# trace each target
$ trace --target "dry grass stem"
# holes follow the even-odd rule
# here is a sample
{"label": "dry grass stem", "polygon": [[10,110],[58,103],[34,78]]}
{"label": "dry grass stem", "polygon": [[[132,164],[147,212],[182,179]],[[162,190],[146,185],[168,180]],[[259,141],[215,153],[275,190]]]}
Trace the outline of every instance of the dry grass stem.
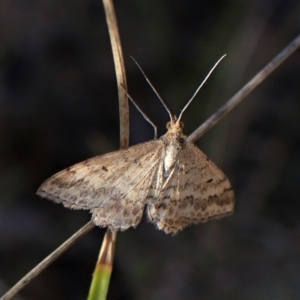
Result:
{"label": "dry grass stem", "polygon": [[300,44],[300,35],[299,35],[287,46],[272,60],[255,76],[237,93],[229,100],[215,113],[193,132],[187,139],[190,142],[194,142],[197,140],[215,125],[226,115],[235,107],[256,87],[269,75],[287,59],[291,55],[299,48]]}
{"label": "dry grass stem", "polygon": [[127,96],[123,89],[127,90],[127,86],[125,68],[120,38],[118,28],[116,17],[112,0],[103,0],[103,4],[104,6],[109,33],[111,43],[116,75],[117,81],[119,100],[120,126],[120,148],[128,148],[129,144],[129,109]]}
{"label": "dry grass stem", "polygon": [[35,267],[28,273],[18,282],[4,295],[0,299],[1,300],[9,300],[14,296],[24,287],[38,275],[49,265],[57,258],[74,244],[77,239],[87,233],[96,226],[90,221],[81,228],[54,251],[49,255]]}
{"label": "dry grass stem", "polygon": [[[106,18],[111,44],[113,56],[118,89],[119,107],[120,131],[120,148],[128,148],[129,144],[129,111],[128,100],[126,92],[127,88],[126,74],[125,69],[123,54],[116,16],[112,0],[102,0],[105,12]],[[111,272],[112,273],[115,244],[117,235],[115,231],[113,232],[108,228],[107,228],[99,255],[93,278],[92,280],[88,299],[92,299],[95,297],[106,299],[106,294],[108,290]],[[107,270],[106,272],[99,272],[100,269]],[[101,274],[98,276],[95,274]]]}

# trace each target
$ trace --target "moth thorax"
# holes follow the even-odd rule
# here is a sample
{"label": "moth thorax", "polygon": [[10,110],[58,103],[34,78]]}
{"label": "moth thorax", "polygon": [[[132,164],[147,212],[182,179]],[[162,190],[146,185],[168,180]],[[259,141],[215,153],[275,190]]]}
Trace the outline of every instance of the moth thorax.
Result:
{"label": "moth thorax", "polygon": [[178,157],[181,151],[185,146],[186,142],[183,135],[179,133],[175,133],[169,131],[164,138],[165,144],[166,144],[164,162],[164,178],[168,178],[174,168],[176,163],[178,159]]}
{"label": "moth thorax", "polygon": [[164,160],[164,177],[166,178],[169,176],[173,169],[176,163],[178,156],[179,153],[181,149],[178,148],[177,145],[171,144],[169,144],[166,149]]}

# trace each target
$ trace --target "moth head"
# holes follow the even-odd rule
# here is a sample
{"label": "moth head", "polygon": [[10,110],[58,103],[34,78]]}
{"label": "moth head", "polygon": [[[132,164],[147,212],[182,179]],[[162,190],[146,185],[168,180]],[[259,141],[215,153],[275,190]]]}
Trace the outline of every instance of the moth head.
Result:
{"label": "moth head", "polygon": [[170,130],[172,128],[177,129],[178,131],[178,129],[182,130],[184,126],[183,122],[179,121],[176,116],[173,116],[171,120],[172,121],[169,121],[166,125],[167,130]]}

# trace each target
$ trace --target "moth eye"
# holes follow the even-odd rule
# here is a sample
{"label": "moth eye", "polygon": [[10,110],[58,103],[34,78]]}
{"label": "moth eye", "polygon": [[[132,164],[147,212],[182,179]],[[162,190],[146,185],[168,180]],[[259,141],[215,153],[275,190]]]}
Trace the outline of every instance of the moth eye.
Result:
{"label": "moth eye", "polygon": [[171,126],[171,122],[169,122],[171,121],[167,122],[166,127],[168,131]]}
{"label": "moth eye", "polygon": [[180,128],[183,129],[184,127],[184,123],[180,121]]}

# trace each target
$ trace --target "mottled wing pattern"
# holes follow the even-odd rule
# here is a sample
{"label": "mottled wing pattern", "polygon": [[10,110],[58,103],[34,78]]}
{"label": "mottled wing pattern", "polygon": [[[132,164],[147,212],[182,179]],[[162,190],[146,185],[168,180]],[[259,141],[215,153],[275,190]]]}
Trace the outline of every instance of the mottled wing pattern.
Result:
{"label": "mottled wing pattern", "polygon": [[[142,217],[147,198],[157,198],[163,181],[162,174],[163,165],[157,162],[149,167],[148,174],[142,174],[138,175],[140,180],[136,185],[130,187],[127,192],[122,194],[119,198],[111,199],[102,204],[99,208],[95,208],[91,211],[93,215],[92,218],[95,224],[102,227],[109,227],[116,230],[118,229],[125,230],[132,226],[135,227],[139,224]],[[160,162],[164,162],[161,158]]]}
{"label": "mottled wing pattern", "polygon": [[185,148],[181,152],[178,158],[178,162],[173,172],[165,183],[156,202],[148,205],[148,216],[151,222],[155,223],[159,229],[163,230],[167,233],[175,233],[188,225],[206,221],[210,219],[221,218],[234,212],[234,194],[230,182],[220,169],[212,162],[208,159],[204,153],[192,143],[187,143]]}
{"label": "mottled wing pattern", "polygon": [[65,207],[73,209],[90,209],[93,214],[93,220],[96,225],[101,226],[109,226],[113,229],[119,229],[124,230],[131,226],[136,226],[139,222],[142,216],[146,199],[148,195],[157,195],[158,191],[161,187],[162,180],[158,166],[158,162],[164,157],[165,148],[162,140],[151,141],[131,147],[125,150],[121,150],[92,158],[70,167],[56,174],[44,182],[36,193],[39,195],[49,199],[57,203],[62,203]]}

